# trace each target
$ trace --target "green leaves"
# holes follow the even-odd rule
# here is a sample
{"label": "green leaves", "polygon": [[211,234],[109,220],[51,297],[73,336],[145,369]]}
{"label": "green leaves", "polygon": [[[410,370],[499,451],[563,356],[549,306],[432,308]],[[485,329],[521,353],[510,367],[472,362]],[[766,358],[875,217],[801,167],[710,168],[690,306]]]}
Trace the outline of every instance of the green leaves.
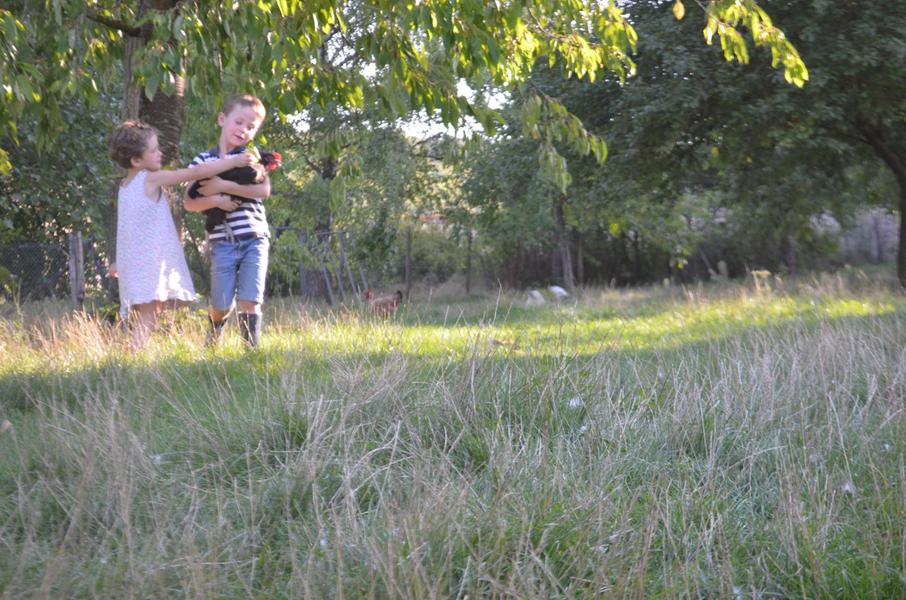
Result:
{"label": "green leaves", "polygon": [[801,88],[809,78],[808,70],[795,47],[787,39],[783,32],[774,26],[769,16],[758,5],[754,0],[712,0],[705,8],[707,24],[703,32],[706,42],[710,45],[715,34],[719,37],[726,61],[736,60],[745,65],[749,62],[748,48],[745,39],[736,27],[741,24],[748,26],[755,45],[769,47],[772,57],[772,68],[782,64],[786,81]]}
{"label": "green leaves", "polygon": [[[63,125],[48,108],[65,97],[97,98],[97,82],[109,81],[122,70],[123,43],[141,28],[143,39],[134,55],[133,76],[149,98],[159,91],[172,92],[176,77],[186,75],[190,92],[210,107],[235,90],[252,90],[283,118],[317,103],[322,108],[332,103],[361,110],[370,102],[379,101],[390,118],[422,109],[456,127],[472,116],[492,131],[502,116],[459,95],[457,82],[484,78],[496,90],[516,91],[540,63],[555,66],[564,77],[596,83],[608,75],[621,84],[637,70],[632,56],[639,36],[616,2],[582,2],[578,0],[521,0],[514,2],[425,2],[409,0],[258,0],[254,2],[156,3],[141,16],[134,5],[110,0],[52,0],[41,7],[0,11],[0,62],[4,100],[0,120],[8,129],[25,110],[34,110],[42,119],[42,132],[59,132]],[[809,75],[798,53],[753,0],[712,0],[705,7],[707,41],[718,35],[726,59],[748,62],[748,44],[736,26],[748,26],[755,44],[771,49],[775,66],[783,65],[787,80],[801,87]],[[540,159],[554,171],[563,167],[557,144],[602,162],[608,150],[554,98],[542,98],[541,105],[528,110],[523,131],[540,144]],[[676,0],[673,10],[679,19],[686,5]],[[555,175],[561,189],[569,178]],[[362,76],[370,68],[375,75]]]}
{"label": "green leaves", "polygon": [[[26,104],[40,100],[40,94],[36,99],[28,77],[24,70],[20,75],[19,48],[24,42],[25,27],[10,11],[0,9],[0,99],[0,125],[16,140],[16,122]],[[0,155],[0,173],[5,174],[11,170],[7,152],[3,151]]]}
{"label": "green leaves", "polygon": [[521,117],[523,135],[539,142],[538,159],[542,171],[560,192],[565,192],[572,180],[567,168],[565,158],[557,151],[557,144],[562,144],[581,156],[592,155],[598,164],[603,164],[607,156],[607,146],[603,140],[586,129],[580,119],[573,114],[559,101],[539,91],[529,92],[522,104]]}
{"label": "green leaves", "polygon": [[9,156],[7,152],[0,147],[0,175],[8,175],[12,169],[12,165],[9,159]]}

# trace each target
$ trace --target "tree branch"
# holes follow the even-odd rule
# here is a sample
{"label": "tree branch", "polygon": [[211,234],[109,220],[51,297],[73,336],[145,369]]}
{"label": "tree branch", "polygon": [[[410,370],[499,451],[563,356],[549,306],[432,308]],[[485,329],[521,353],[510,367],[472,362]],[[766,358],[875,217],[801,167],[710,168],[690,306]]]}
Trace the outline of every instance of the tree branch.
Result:
{"label": "tree branch", "polygon": [[888,167],[893,173],[901,187],[902,191],[906,194],[906,164],[887,141],[882,128],[876,124],[871,123],[864,119],[857,117],[855,124],[857,128],[864,137],[867,144],[874,150],[876,154]]}
{"label": "tree branch", "polygon": [[305,161],[313,171],[323,178],[320,165],[314,162],[309,158],[305,157]]}
{"label": "tree branch", "polygon": [[142,28],[130,25],[122,21],[107,17],[93,10],[88,10],[86,13],[87,18],[98,23],[106,26],[112,29],[118,30],[131,37],[140,37],[143,35]]}
{"label": "tree branch", "polygon": [[430,136],[422,139],[411,143],[413,149],[418,147],[418,146],[432,142],[446,135],[446,132],[441,132],[430,135]]}

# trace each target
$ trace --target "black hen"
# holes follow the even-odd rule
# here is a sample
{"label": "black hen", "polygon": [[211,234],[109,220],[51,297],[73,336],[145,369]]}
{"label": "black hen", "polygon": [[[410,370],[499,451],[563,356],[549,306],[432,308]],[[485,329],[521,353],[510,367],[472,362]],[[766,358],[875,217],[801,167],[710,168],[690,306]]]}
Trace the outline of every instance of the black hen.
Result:
{"label": "black hen", "polygon": [[[242,167],[236,167],[223,172],[217,175],[222,179],[245,185],[261,183],[264,179],[265,175],[279,167],[283,161],[279,152],[262,152],[258,163]],[[225,222],[226,212],[219,208],[214,207],[203,211],[205,215],[205,228],[207,232],[213,232],[216,226]],[[188,191],[188,196],[193,199],[201,196],[199,189],[202,180],[197,180],[191,185]],[[241,202],[248,199],[232,196]]]}

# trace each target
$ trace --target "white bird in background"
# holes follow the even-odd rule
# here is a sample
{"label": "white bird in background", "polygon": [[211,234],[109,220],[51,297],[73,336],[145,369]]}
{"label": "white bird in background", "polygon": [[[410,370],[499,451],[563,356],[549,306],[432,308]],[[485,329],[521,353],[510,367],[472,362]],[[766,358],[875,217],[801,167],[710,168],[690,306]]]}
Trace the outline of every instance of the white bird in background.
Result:
{"label": "white bird in background", "polygon": [[545,304],[545,300],[543,296],[540,291],[534,289],[529,291],[527,296],[526,306],[540,306]]}
{"label": "white bird in background", "polygon": [[565,289],[561,287],[556,285],[548,286],[548,289],[554,296],[557,301],[561,301],[569,297],[569,293]]}

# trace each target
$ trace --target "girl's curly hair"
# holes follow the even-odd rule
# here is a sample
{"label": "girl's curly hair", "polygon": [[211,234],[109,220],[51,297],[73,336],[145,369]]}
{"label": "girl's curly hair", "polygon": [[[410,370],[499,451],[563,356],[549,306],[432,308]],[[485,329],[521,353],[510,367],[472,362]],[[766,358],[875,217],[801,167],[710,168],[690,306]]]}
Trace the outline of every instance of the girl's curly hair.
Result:
{"label": "girl's curly hair", "polygon": [[109,150],[111,159],[123,168],[128,169],[132,167],[131,160],[140,157],[145,151],[152,136],[157,135],[157,131],[151,126],[139,120],[127,120],[118,126],[111,135],[109,141]]}

